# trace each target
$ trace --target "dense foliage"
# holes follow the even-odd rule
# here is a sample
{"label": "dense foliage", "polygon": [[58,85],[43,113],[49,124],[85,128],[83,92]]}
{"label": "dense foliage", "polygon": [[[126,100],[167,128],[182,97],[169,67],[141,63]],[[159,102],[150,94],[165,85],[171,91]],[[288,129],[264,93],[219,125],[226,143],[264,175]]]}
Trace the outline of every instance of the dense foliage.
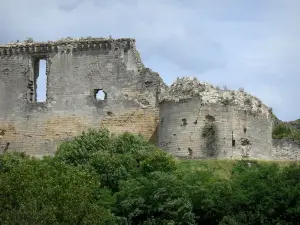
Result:
{"label": "dense foliage", "polygon": [[300,128],[299,130],[300,124],[300,120],[297,120],[287,123],[280,122],[274,125],[273,128],[272,137],[275,139],[283,139],[283,138],[292,140],[298,142],[300,142]]}
{"label": "dense foliage", "polygon": [[46,157],[42,159],[34,159],[23,154],[11,153],[6,153],[0,156],[0,224],[133,224],[143,224],[147,225],[162,224],[229,224],[297,224],[300,219],[300,166],[295,163],[287,165],[262,162],[248,161],[178,161],[149,143],[143,137],[127,133],[117,136],[113,136],[106,130],[96,131],[92,130],[60,145],[55,157]]}

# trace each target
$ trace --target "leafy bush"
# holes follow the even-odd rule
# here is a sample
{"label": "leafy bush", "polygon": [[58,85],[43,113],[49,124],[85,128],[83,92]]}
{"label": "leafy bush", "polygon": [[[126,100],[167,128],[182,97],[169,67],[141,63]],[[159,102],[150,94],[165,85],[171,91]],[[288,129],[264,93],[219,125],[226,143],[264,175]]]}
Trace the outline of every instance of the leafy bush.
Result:
{"label": "leafy bush", "polygon": [[[61,145],[55,157],[46,157],[42,159],[35,159],[19,153],[6,153],[0,156],[0,224],[122,224],[126,225],[135,224],[236,224],[297,224],[300,219],[300,165],[295,163],[289,166],[279,166],[279,164],[246,160],[237,161],[223,160],[176,161],[166,153],[158,149],[140,136],[127,133],[117,136],[113,136],[106,130],[91,130]],[[288,136],[292,133],[285,127],[278,127],[274,134]],[[211,134],[210,126],[204,134]]]}
{"label": "leafy bush", "polygon": [[257,167],[259,165],[257,161],[251,160],[239,160],[241,161],[237,161],[235,165],[233,166],[232,170],[232,174],[241,173],[242,173],[249,170],[250,166],[253,170],[253,167]]}
{"label": "leafy bush", "polygon": [[246,99],[245,97],[244,103],[245,105],[252,106],[252,102],[250,98],[251,97],[247,97]]}
{"label": "leafy bush", "polygon": [[299,179],[299,166],[292,168],[289,167],[281,169],[275,164],[267,165],[259,164],[261,165],[251,168],[251,167],[247,170],[234,176],[231,181],[231,185],[234,194],[230,198],[228,203],[230,210],[227,215],[240,224],[296,224],[300,217],[300,212],[299,189],[300,185],[295,181]]}
{"label": "leafy bush", "polygon": [[294,128],[283,123],[279,123],[273,127],[272,135],[273,139],[281,139],[285,138],[296,141],[300,141],[300,131],[299,131]]}
{"label": "leafy bush", "polygon": [[16,166],[17,166],[23,163],[26,163],[27,161],[30,157],[24,154],[25,153],[19,153],[15,152],[13,153],[6,153],[2,155],[0,155],[0,172],[8,172]]}
{"label": "leafy bush", "polygon": [[[99,189],[99,182],[94,174],[79,169],[49,158],[44,160],[32,159],[24,161],[21,157],[19,160],[24,162],[20,163],[15,163],[13,168],[0,173],[0,224],[97,224],[115,224],[115,219],[107,207],[114,202],[112,197],[109,192]],[[10,156],[6,155],[5,160],[1,157],[5,167],[17,159],[15,155]]]}
{"label": "leafy bush", "polygon": [[58,150],[55,157],[59,160],[71,165],[78,166],[90,166],[95,169],[99,176],[102,186],[110,189],[114,192],[118,191],[118,186],[120,181],[129,179],[140,176],[145,176],[151,172],[158,171],[170,172],[175,169],[175,162],[173,158],[149,142],[141,136],[131,134],[127,132],[121,135],[116,136],[112,136],[106,128],[101,130],[91,130],[61,145]]}
{"label": "leafy bush", "polygon": [[234,99],[231,99],[227,97],[226,98],[222,97],[221,96],[220,101],[224,106],[227,106],[233,103]]}
{"label": "leafy bush", "polygon": [[[188,166],[189,174],[184,168],[180,168],[180,179],[186,183],[185,187],[192,203],[197,224],[297,224],[300,218],[300,186],[299,182],[300,176],[300,165],[293,165],[286,167],[281,167],[277,164],[263,163],[255,161],[244,160],[235,162],[231,169],[232,175],[227,177],[216,176],[215,167],[210,166],[215,161],[197,161],[198,167],[193,163],[195,165],[192,170]],[[224,162],[224,164],[230,165]]]}
{"label": "leafy bush", "polygon": [[59,146],[55,156],[58,159],[65,162],[65,163],[70,164],[76,166],[81,165],[88,164],[93,157],[97,152],[103,152],[112,153],[114,148],[112,139],[108,130],[107,129],[103,129],[98,131],[94,130],[89,130],[88,132],[84,132],[79,136],[76,137],[69,141],[64,142]]}
{"label": "leafy bush", "polygon": [[119,207],[119,215],[127,218],[130,225],[131,224],[194,224],[195,222],[194,218],[195,216],[192,211],[192,205],[185,190],[185,183],[177,179],[176,176],[169,174],[160,172],[156,172],[146,177],[141,177],[137,179],[132,179],[121,183],[121,191],[116,194]]}

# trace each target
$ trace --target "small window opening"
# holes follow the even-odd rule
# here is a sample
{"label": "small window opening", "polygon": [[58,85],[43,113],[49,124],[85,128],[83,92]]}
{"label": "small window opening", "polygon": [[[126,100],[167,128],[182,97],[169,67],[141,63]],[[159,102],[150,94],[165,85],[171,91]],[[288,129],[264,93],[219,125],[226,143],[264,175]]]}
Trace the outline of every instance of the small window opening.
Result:
{"label": "small window opening", "polygon": [[235,142],[233,134],[233,130],[232,132],[232,147],[235,147]]}
{"label": "small window opening", "polygon": [[107,99],[107,93],[105,92],[101,89],[95,89],[94,95],[96,96],[94,96],[97,101],[102,101]]}
{"label": "small window opening", "polygon": [[232,140],[232,147],[235,147],[235,140]]}
{"label": "small window opening", "polygon": [[37,58],[35,61],[34,70],[34,83],[35,94],[34,98],[35,102],[46,102],[47,83],[47,79],[46,66],[47,68],[46,60]]}

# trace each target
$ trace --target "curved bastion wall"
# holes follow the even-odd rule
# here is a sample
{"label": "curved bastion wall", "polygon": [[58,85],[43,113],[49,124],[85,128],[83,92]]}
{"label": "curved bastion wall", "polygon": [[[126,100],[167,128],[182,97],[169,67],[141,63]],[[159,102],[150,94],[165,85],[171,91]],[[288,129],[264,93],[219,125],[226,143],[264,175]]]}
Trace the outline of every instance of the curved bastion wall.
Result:
{"label": "curved bastion wall", "polygon": [[160,99],[160,118],[158,134],[158,146],[177,157],[196,158],[223,158],[238,159],[242,158],[263,159],[272,159],[272,121],[269,108],[263,104],[256,98],[242,91],[234,91],[220,90],[206,83],[200,82],[194,78],[183,78],[177,80]]}

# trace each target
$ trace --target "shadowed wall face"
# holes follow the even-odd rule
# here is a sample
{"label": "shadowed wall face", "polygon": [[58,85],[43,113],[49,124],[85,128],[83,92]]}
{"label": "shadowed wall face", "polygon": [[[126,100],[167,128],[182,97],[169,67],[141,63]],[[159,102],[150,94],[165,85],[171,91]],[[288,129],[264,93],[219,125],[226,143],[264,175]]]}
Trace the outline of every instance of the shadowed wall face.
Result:
{"label": "shadowed wall face", "polygon": [[[116,133],[127,131],[141,134],[150,139],[153,135],[156,129],[158,119],[157,98],[159,86],[164,85],[159,75],[144,67],[136,50],[134,39],[94,39],[93,40],[53,42],[47,43],[32,43],[0,46],[0,152],[7,151],[24,151],[29,154],[37,156],[54,153],[59,143],[90,128],[98,128],[106,126]],[[39,66],[42,59],[46,61],[46,100],[41,103],[37,97],[38,74],[40,70]],[[104,94],[103,98],[96,97],[99,92]]]}
{"label": "shadowed wall face", "polygon": [[220,104],[204,104],[196,98],[191,99],[177,101],[163,101],[160,105],[160,118],[158,136],[158,143],[160,147],[178,157],[191,158],[220,158],[239,159],[243,158],[262,159],[272,159],[271,144],[272,124],[270,119],[263,115],[254,114],[245,110],[240,110],[233,106],[224,106]]}

